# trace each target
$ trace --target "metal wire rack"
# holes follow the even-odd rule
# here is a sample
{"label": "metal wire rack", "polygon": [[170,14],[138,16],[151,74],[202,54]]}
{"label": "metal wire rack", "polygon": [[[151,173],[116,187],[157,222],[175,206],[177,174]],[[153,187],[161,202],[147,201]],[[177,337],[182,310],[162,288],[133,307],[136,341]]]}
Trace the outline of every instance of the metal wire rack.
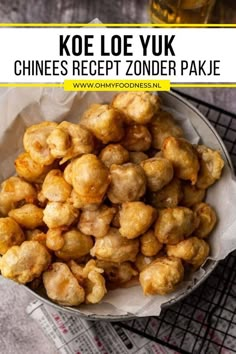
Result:
{"label": "metal wire rack", "polygon": [[[190,296],[167,309],[162,311],[160,316],[116,323],[116,325],[150,339],[169,349],[170,352],[185,353],[236,353],[236,250],[223,261],[221,261],[217,267],[207,280],[195,291]],[[202,101],[181,93],[186,98],[206,116],[221,136],[230,154],[235,170],[236,168],[236,115]]]}

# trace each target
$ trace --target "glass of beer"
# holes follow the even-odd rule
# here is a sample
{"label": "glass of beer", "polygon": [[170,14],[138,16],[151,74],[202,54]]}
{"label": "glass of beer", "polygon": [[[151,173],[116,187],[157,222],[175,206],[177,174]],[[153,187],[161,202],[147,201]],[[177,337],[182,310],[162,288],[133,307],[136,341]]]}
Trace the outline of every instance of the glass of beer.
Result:
{"label": "glass of beer", "polygon": [[207,23],[212,9],[216,0],[150,0],[150,14],[151,22],[154,23],[180,24],[194,24]]}

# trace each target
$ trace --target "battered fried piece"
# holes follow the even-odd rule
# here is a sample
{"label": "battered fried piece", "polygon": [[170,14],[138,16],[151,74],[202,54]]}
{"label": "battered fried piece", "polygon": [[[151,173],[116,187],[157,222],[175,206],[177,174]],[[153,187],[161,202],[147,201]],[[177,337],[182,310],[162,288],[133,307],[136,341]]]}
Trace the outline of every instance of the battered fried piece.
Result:
{"label": "battered fried piece", "polygon": [[66,182],[70,185],[72,185],[72,166],[73,162],[70,162],[66,167],[64,170],[63,175],[64,178]]}
{"label": "battered fried piece", "polygon": [[57,159],[64,157],[67,153],[71,146],[71,141],[69,133],[65,130],[59,127],[59,124],[50,134],[47,139],[47,143],[49,147],[51,155],[56,159],[59,158]]}
{"label": "battered fried piece", "polygon": [[173,292],[175,289],[176,285],[182,281],[184,276],[184,269],[180,259],[172,257],[163,257],[157,259],[149,265],[140,273],[139,280],[144,293],[144,295],[164,295]]}
{"label": "battered fried piece", "polygon": [[109,171],[102,161],[98,159],[96,155],[90,154],[86,154],[81,157],[73,161],[72,170],[72,183],[74,188],[76,192],[81,198],[82,202],[89,204],[94,203],[101,203],[106,192],[110,182],[110,176]]}
{"label": "battered fried piece", "polygon": [[85,283],[86,300],[87,304],[91,303],[92,304],[99,303],[105,295],[107,292],[105,284],[105,280],[103,276],[97,271],[93,270],[89,272],[87,281]]}
{"label": "battered fried piece", "polygon": [[120,213],[120,228],[119,230],[121,235],[129,239],[133,239],[137,237],[146,232],[154,221],[157,215],[156,210],[152,207],[141,202],[128,202],[123,204]]}
{"label": "battered fried piece", "polygon": [[101,205],[98,209],[94,210],[85,210],[81,213],[78,225],[78,227],[80,231],[87,235],[91,235],[95,237],[102,237],[106,235],[109,229],[110,225],[111,222],[116,212],[116,209],[111,207],[111,208],[105,205]]}
{"label": "battered fried piece", "polygon": [[199,226],[197,228],[194,232],[194,235],[200,238],[206,238],[211,232],[215,226],[217,221],[217,216],[213,207],[206,203],[200,203],[195,205],[193,209],[196,213],[200,220]]}
{"label": "battered fried piece", "polygon": [[197,181],[197,177],[199,169],[199,163],[197,154],[194,148],[188,141],[184,139],[180,139],[172,137],[169,137],[164,140],[162,147],[163,156],[172,162],[174,167],[175,173],[178,178],[185,180],[190,180],[193,186]]}
{"label": "battered fried piece", "polygon": [[27,283],[40,276],[43,271],[47,269],[51,261],[51,257],[47,250],[43,245],[36,241],[25,241],[19,246],[13,246],[4,254],[0,260],[0,266],[1,272],[4,277],[9,278],[19,283],[23,284]]}
{"label": "battered fried piece", "polygon": [[117,142],[121,140],[124,134],[123,120],[124,118],[121,112],[116,109],[105,104],[104,105],[98,104],[92,104],[88,110],[84,112],[81,121],[81,125],[85,126],[89,131],[93,133],[96,138],[102,141],[102,143],[106,144],[110,142]]}
{"label": "battered fried piece", "polygon": [[6,253],[12,246],[19,245],[25,240],[25,237],[23,232],[20,227],[15,220],[10,217],[6,217],[4,218],[0,218],[0,254],[2,255]]}
{"label": "battered fried piece", "polygon": [[37,194],[36,189],[29,183],[25,181],[19,177],[10,177],[4,181],[1,185],[0,198],[0,212],[3,216],[7,216],[8,212],[12,209],[16,208],[20,204],[28,203],[32,203],[36,200]]}
{"label": "battered fried piece", "polygon": [[42,164],[40,164],[36,162],[31,158],[29,153],[25,152],[24,152],[17,157],[15,161],[15,167],[16,171],[19,176],[24,178],[26,181],[31,182],[38,183],[42,183],[46,175],[51,168],[53,166],[46,166]]}
{"label": "battered fried piece", "polygon": [[155,256],[161,250],[163,246],[163,244],[159,242],[155,235],[153,230],[149,230],[140,237],[140,250],[143,255],[149,257]]}
{"label": "battered fried piece", "polygon": [[40,229],[36,229],[34,230],[26,230],[25,233],[26,236],[26,240],[31,241],[37,241],[42,244],[42,245],[46,247],[46,234],[42,231]]}
{"label": "battered fried piece", "polygon": [[155,226],[155,235],[161,243],[172,244],[176,244],[181,241],[186,237],[190,236],[199,224],[199,219],[195,213],[191,210],[187,208],[183,207],[178,207],[174,208],[169,208],[161,210],[157,219]]}
{"label": "battered fried piece", "polygon": [[146,153],[140,152],[129,152],[129,159],[131,163],[138,164],[142,161],[148,159],[148,155],[144,154]]}
{"label": "battered fried piece", "polygon": [[209,245],[203,240],[196,237],[191,237],[187,239],[183,241],[182,241],[176,245],[167,245],[167,252],[168,256],[171,256],[179,258],[193,265],[195,269],[199,268],[205,261],[209,254]]}
{"label": "battered fried piece", "polygon": [[140,164],[141,166],[144,170],[147,180],[147,186],[151,191],[155,192],[160,190],[172,180],[174,173],[172,163],[168,160],[164,158],[160,157],[152,157],[154,158],[147,159],[141,162]]}
{"label": "battered fried piece", "polygon": [[54,301],[62,305],[69,306],[77,306],[84,302],[85,298],[85,292],[83,288],[79,284],[77,280],[72,273],[67,265],[63,263],[57,262],[52,264],[49,270],[43,273],[43,281],[48,297]]}
{"label": "battered fried piece", "polygon": [[70,226],[76,219],[79,215],[79,211],[74,208],[72,204],[65,202],[66,203],[58,202],[48,202],[48,203],[46,207],[43,212],[44,215],[43,220],[48,227],[49,228],[56,228],[62,226]]}
{"label": "battered fried piece", "polygon": [[144,171],[140,166],[132,163],[128,163],[120,166],[118,165],[112,165],[110,169],[111,177],[111,183],[107,193],[108,197],[112,203],[122,203],[128,201],[133,201],[138,200],[145,194],[146,188],[146,179]]}
{"label": "battered fried piece", "polygon": [[118,144],[110,144],[100,151],[99,157],[105,165],[109,168],[110,168],[112,164],[121,165],[129,161],[129,153],[122,145]]}
{"label": "battered fried piece", "polygon": [[46,238],[46,244],[47,248],[51,250],[56,251],[60,250],[64,245],[65,241],[63,235],[63,228],[53,228],[55,229],[50,229],[47,231]]}
{"label": "battered fried piece", "polygon": [[[41,189],[40,189],[37,194],[37,203],[41,208],[45,208],[47,204],[48,201],[47,200],[43,194]],[[43,186],[41,185],[40,185],[41,187]]]}
{"label": "battered fried piece", "polygon": [[68,160],[76,157],[82,154],[89,153],[93,152],[94,144],[94,140],[92,134],[85,128],[78,124],[74,124],[66,121],[64,121],[59,124],[57,128],[52,131],[47,140],[51,153],[55,158],[62,158],[59,164],[62,164]]}
{"label": "battered fried piece", "polygon": [[154,207],[158,209],[169,208],[173,208],[177,206],[180,202],[182,199],[183,195],[181,187],[181,182],[177,178],[173,178],[172,181],[163,188],[157,192],[152,192],[148,194],[148,202]]}
{"label": "battered fried piece", "polygon": [[182,186],[183,193],[183,197],[181,201],[181,205],[188,207],[191,207],[196,204],[199,203],[204,200],[206,194],[206,190],[197,188],[196,186],[193,186],[187,183],[184,183]]}
{"label": "battered fried piece", "polygon": [[68,262],[72,272],[80,284],[82,284],[85,290],[86,297],[85,302],[94,304],[100,302],[107,292],[105,284],[105,280],[102,274],[104,270],[97,266],[95,260],[90,260],[84,267],[80,266],[76,262],[72,261]]}
{"label": "battered fried piece", "polygon": [[54,169],[49,172],[46,177],[43,183],[42,188],[42,193],[44,197],[48,200],[52,202],[65,202],[69,197],[71,193],[72,189],[71,185],[67,183],[63,176],[63,173],[58,169]]}
{"label": "battered fried piece", "polygon": [[126,283],[132,279],[132,278],[138,274],[138,272],[133,268],[132,263],[128,262],[124,262],[120,264],[119,264],[112,262],[97,260],[96,262],[97,266],[103,269],[105,277],[108,282],[113,284],[118,287],[122,284]]}
{"label": "battered fried piece", "polygon": [[136,258],[135,263],[135,265],[139,272],[140,272],[146,268],[147,266],[153,262],[155,258],[154,256],[150,257],[144,256],[143,254],[139,253]]}
{"label": "battered fried piece", "polygon": [[147,92],[122,92],[115,96],[112,102],[112,106],[121,111],[125,116],[126,123],[131,124],[135,123],[138,124],[146,124],[150,121],[154,114],[160,110],[160,100],[158,96],[151,94]]}
{"label": "battered fried piece", "polygon": [[33,204],[26,204],[21,207],[16,209],[11,210],[8,215],[14,219],[20,226],[25,228],[28,229],[34,229],[38,227],[43,225],[43,209],[40,208]]}
{"label": "battered fried piece", "polygon": [[80,258],[81,257],[86,255],[89,254],[90,250],[93,246],[93,242],[92,237],[83,234],[83,233],[76,229],[72,229],[68,231],[64,233],[63,232],[64,243],[63,247],[54,253],[57,257],[66,261],[73,259],[75,260]]}
{"label": "battered fried piece", "polygon": [[202,189],[206,189],[217,181],[221,176],[224,165],[224,161],[221,156],[220,152],[218,151],[213,150],[203,145],[199,145],[196,147],[200,162],[200,170],[198,176],[197,183],[197,187]]}
{"label": "battered fried piece", "polygon": [[42,165],[48,165],[52,164],[55,158],[51,154],[47,141],[47,139],[53,130],[57,127],[57,123],[53,122],[47,122],[45,121],[38,124],[33,125],[26,129],[23,139],[23,144],[25,149],[30,155],[33,160]]}
{"label": "battered fried piece", "polygon": [[76,190],[72,190],[72,192],[70,197],[68,200],[74,207],[74,208],[86,210],[92,211],[97,210],[100,205],[100,203],[93,203],[87,204],[84,200],[84,198],[79,195],[74,191]]}
{"label": "battered fried piece", "polygon": [[100,260],[108,261],[112,262],[121,263],[127,261],[134,261],[138,252],[139,248],[139,240],[130,240],[122,236],[121,235],[118,230],[114,228],[110,228],[106,236],[102,238],[96,238],[96,240],[93,248],[91,249],[90,254]]}
{"label": "battered fried piece", "polygon": [[156,149],[161,149],[165,138],[172,136],[173,137],[179,138],[183,137],[184,134],[182,129],[174,119],[172,115],[168,112],[164,111],[160,111],[157,115],[155,115],[150,123],[149,128],[150,131],[152,136],[152,146]]}
{"label": "battered fried piece", "polygon": [[136,125],[127,126],[125,131],[125,135],[123,139],[122,138],[121,143],[127,150],[132,151],[140,152],[141,151],[146,151],[150,148],[151,144],[151,135],[147,127],[143,125],[139,125],[135,124]]}

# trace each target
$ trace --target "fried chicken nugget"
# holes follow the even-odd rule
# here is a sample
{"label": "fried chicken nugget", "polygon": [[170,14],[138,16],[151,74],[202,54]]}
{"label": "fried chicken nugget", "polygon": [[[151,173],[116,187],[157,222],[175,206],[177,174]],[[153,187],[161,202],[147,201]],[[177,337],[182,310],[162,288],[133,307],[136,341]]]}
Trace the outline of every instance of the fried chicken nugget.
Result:
{"label": "fried chicken nugget", "polygon": [[116,212],[116,209],[105,205],[101,205],[98,209],[94,210],[83,210],[80,216],[79,222],[78,225],[78,229],[82,232],[87,235],[91,235],[95,237],[102,237],[106,235],[109,229],[110,225],[111,222]]}
{"label": "fried chicken nugget", "polygon": [[38,124],[33,125],[26,129],[23,139],[23,144],[25,149],[30,155],[33,160],[42,165],[48,165],[52,164],[55,159],[52,155],[50,151],[49,146],[47,142],[47,139],[53,130],[57,127],[57,123],[44,121]]}
{"label": "fried chicken nugget", "polygon": [[77,193],[76,193],[74,189],[73,188],[70,198],[67,200],[75,207],[73,208],[81,209],[85,210],[94,211],[98,209],[101,203],[86,203],[85,198],[84,198]]}
{"label": "fried chicken nugget", "polygon": [[108,261],[117,263],[121,263],[127,261],[134,261],[138,252],[139,248],[139,240],[130,240],[124,237],[119,233],[118,229],[110,228],[107,234],[102,238],[96,238],[94,246],[90,251],[90,254],[100,260]]}
{"label": "fried chicken nugget", "polygon": [[3,216],[7,216],[10,210],[16,208],[19,204],[28,203],[33,203],[37,197],[37,193],[35,188],[29,183],[23,180],[22,178],[14,176],[7,179],[1,184],[0,197],[0,212]]}
{"label": "fried chicken nugget", "polygon": [[84,286],[85,292],[85,303],[89,304],[90,303],[94,304],[100,302],[107,292],[104,278],[102,274],[104,271],[102,268],[98,267],[95,260],[91,260],[83,267],[80,265],[73,261],[69,262],[70,269],[80,284]]}
{"label": "fried chicken nugget", "polygon": [[149,257],[155,256],[161,250],[163,246],[163,244],[159,242],[155,235],[153,230],[149,230],[140,237],[140,250],[143,255]]}
{"label": "fried chicken nugget", "polygon": [[22,230],[18,224],[13,218],[9,217],[3,217],[5,218],[0,218],[0,254],[2,255],[6,253],[12,246],[19,245],[26,239]]}
{"label": "fried chicken nugget", "polygon": [[27,283],[40,276],[43,271],[47,269],[51,261],[51,257],[47,250],[43,245],[36,241],[25,241],[19,246],[13,246],[4,254],[0,260],[0,266],[1,272],[4,277],[9,278],[19,283],[23,284]]}
{"label": "fried chicken nugget", "polygon": [[122,145],[118,144],[110,144],[100,151],[99,157],[106,166],[106,167],[110,168],[112,164],[121,165],[129,161],[129,153]]}
{"label": "fried chicken nugget", "polygon": [[186,237],[190,236],[199,224],[199,219],[196,214],[191,210],[187,208],[183,207],[177,207],[175,208],[169,208],[161,210],[157,219],[155,226],[155,235],[159,241],[159,242],[169,244],[176,244],[181,241]]}
{"label": "fried chicken nugget", "polygon": [[133,239],[137,237],[146,232],[154,221],[157,215],[156,210],[152,207],[142,202],[136,201],[138,202],[131,202],[123,203],[120,212],[120,227],[119,231],[122,236],[129,239]]}
{"label": "fried chicken nugget", "polygon": [[164,295],[173,292],[175,289],[176,285],[182,281],[184,276],[184,269],[180,259],[172,257],[161,257],[163,258],[158,258],[149,265],[140,273],[139,280],[144,293],[144,295]]}
{"label": "fried chicken nugget", "polygon": [[121,111],[125,116],[126,123],[131,124],[146,124],[150,121],[154,114],[160,110],[160,100],[158,96],[151,94],[147,92],[124,92],[117,94],[114,98],[112,102],[112,106]]}
{"label": "fried chicken nugget", "polygon": [[141,253],[139,253],[136,258],[135,262],[135,266],[140,273],[143,270],[155,260],[155,258],[154,256],[150,257],[151,256],[145,256]]}
{"label": "fried chicken nugget", "polygon": [[42,230],[38,229],[34,229],[34,230],[25,230],[26,240],[31,241],[36,241],[40,243],[44,246],[46,247],[46,235]]}
{"label": "fried chicken nugget", "polygon": [[136,125],[127,126],[125,131],[125,135],[121,142],[120,142],[127,150],[132,151],[140,152],[141,151],[146,151],[150,148],[151,144],[151,135],[147,127],[143,125],[139,125],[135,124]]}
{"label": "fried chicken nugget", "polygon": [[198,145],[196,148],[200,161],[200,170],[198,176],[197,183],[197,187],[201,189],[205,189],[209,187],[217,181],[221,176],[224,165],[224,161],[221,156],[220,152],[218,151],[213,150],[203,145]]}
{"label": "fried chicken nugget", "polygon": [[148,155],[142,152],[131,152],[133,151],[129,152],[129,161],[132,163],[136,164],[140,164],[141,161],[148,159]]}
{"label": "fried chicken nugget", "polygon": [[60,164],[64,163],[68,160],[76,157],[82,154],[89,153],[93,152],[94,144],[94,139],[92,134],[84,127],[79,124],[75,124],[65,121],[63,121],[58,125],[56,129],[53,130],[47,139],[47,142],[49,146],[51,154],[56,158],[62,158]]}
{"label": "fried chicken nugget", "polygon": [[46,207],[43,212],[44,216],[43,215],[43,220],[48,227],[49,228],[55,228],[63,226],[70,226],[76,219],[79,215],[79,210],[75,209],[71,203],[65,202],[48,202]]}
{"label": "fried chicken nugget", "polygon": [[54,169],[49,172],[46,176],[42,186],[42,193],[45,198],[46,199],[52,202],[65,202],[69,197],[72,191],[72,186],[66,182],[66,181],[63,176],[63,173],[58,169]]}
{"label": "fried chicken nugget", "polygon": [[149,203],[154,207],[158,209],[168,208],[172,208],[177,207],[181,200],[182,200],[183,194],[181,187],[181,183],[179,179],[175,178],[173,178],[170,183],[169,183],[160,190],[158,192],[154,192],[148,193],[148,203]]}
{"label": "fried chicken nugget", "polygon": [[184,180],[190,180],[192,185],[196,185],[198,173],[200,167],[197,154],[195,150],[191,144],[187,140],[173,137],[169,137],[164,140],[162,147],[163,156],[172,162],[177,177]]}
{"label": "fried chicken nugget", "polygon": [[144,171],[140,166],[132,163],[128,163],[123,165],[112,165],[110,169],[111,177],[111,183],[109,188],[107,192],[107,195],[111,202],[116,204],[121,203],[128,201],[133,201],[138,200],[145,194],[146,188],[146,179]]}
{"label": "fried chicken nugget", "polygon": [[197,188],[197,187],[187,183],[184,183],[182,186],[183,193],[183,197],[181,201],[181,205],[188,207],[191,207],[198,203],[202,202],[204,199],[206,194],[206,190]]}
{"label": "fried chicken nugget", "polygon": [[45,177],[48,172],[52,167],[51,165],[47,166],[38,163],[32,159],[29,153],[25,152],[23,153],[22,153],[16,158],[15,163],[15,167],[16,171],[19,176],[24,178],[26,181],[31,182],[38,183],[42,183]]}
{"label": "fried chicken nugget", "polygon": [[83,288],[79,284],[77,280],[70,270],[68,266],[63,263],[57,262],[53,263],[49,269],[43,273],[43,281],[48,297],[54,301],[62,305],[67,306],[77,306],[84,302],[85,298],[85,292]]}
{"label": "fried chicken nugget", "polygon": [[72,185],[72,166],[73,162],[70,162],[65,168],[63,172],[63,176],[66,182],[70,185]]}
{"label": "fried chicken nugget", "polygon": [[184,134],[182,129],[174,119],[172,115],[168,112],[164,111],[160,111],[157,115],[154,116],[150,123],[149,128],[150,131],[152,136],[152,146],[156,149],[161,149],[165,138],[172,136],[173,137],[179,138],[183,137]]}
{"label": "fried chicken nugget", "polygon": [[195,205],[193,209],[196,213],[200,220],[199,226],[197,228],[194,232],[194,235],[200,238],[206,238],[211,232],[214,228],[216,224],[217,220],[217,216],[215,211],[212,206],[206,203],[200,203]]}
{"label": "fried chicken nugget", "polygon": [[93,240],[91,236],[85,235],[77,229],[74,228],[62,234],[64,241],[64,245],[59,250],[54,253],[57,257],[66,261],[73,259],[75,260],[80,258],[81,257],[86,255],[89,254],[90,250],[93,246]]}
{"label": "fried chicken nugget", "polygon": [[45,242],[46,240],[46,245],[48,249],[55,251],[57,251],[61,249],[64,246],[65,240],[63,236],[63,226],[62,228],[58,227],[58,228],[49,229],[47,232]]}
{"label": "fried chicken nugget", "polygon": [[132,278],[138,274],[138,273],[134,268],[131,262],[126,262],[128,261],[119,264],[117,263],[99,260],[96,260],[96,265],[104,270],[104,275],[106,279],[108,282],[113,284],[117,287],[118,287],[122,284],[129,282]]}
{"label": "fried chicken nugget", "polygon": [[96,155],[90,154],[86,154],[73,161],[72,168],[72,183],[74,188],[76,192],[81,198],[83,202],[88,204],[95,203],[101,203],[105,194],[110,183],[110,176],[109,171],[100,159],[98,159]]}
{"label": "fried chicken nugget", "polygon": [[87,282],[86,280],[85,286],[85,290],[87,294],[86,297],[86,302],[87,304],[91,303],[92,304],[99,303],[105,295],[107,292],[105,284],[105,280],[103,276],[97,271],[93,270],[89,272]]}
{"label": "fried chicken nugget", "polygon": [[8,215],[16,221],[20,226],[25,228],[28,229],[34,229],[38,227],[43,225],[43,209],[40,208],[33,204],[26,204],[21,207],[16,209],[12,209],[9,213]]}
{"label": "fried chicken nugget", "polygon": [[172,256],[175,257],[180,258],[186,262],[191,264],[193,265],[195,269],[199,268],[205,261],[209,254],[209,249],[210,251],[209,245],[203,240],[196,237],[191,237],[187,239],[186,239],[175,245],[167,245],[167,252],[168,256]]}
{"label": "fried chicken nugget", "polygon": [[141,162],[140,164],[144,171],[147,179],[147,186],[151,191],[155,192],[159,190],[160,190],[172,180],[174,173],[173,167],[171,162],[168,160],[164,158],[160,157],[156,157],[148,159],[147,159]]}
{"label": "fried chicken nugget", "polygon": [[94,134],[94,136],[105,144],[112,142],[117,142],[121,140],[124,135],[124,131],[123,120],[124,119],[123,114],[116,109],[105,104],[92,104],[89,109],[85,111],[80,122],[82,126],[85,126],[90,132]]}

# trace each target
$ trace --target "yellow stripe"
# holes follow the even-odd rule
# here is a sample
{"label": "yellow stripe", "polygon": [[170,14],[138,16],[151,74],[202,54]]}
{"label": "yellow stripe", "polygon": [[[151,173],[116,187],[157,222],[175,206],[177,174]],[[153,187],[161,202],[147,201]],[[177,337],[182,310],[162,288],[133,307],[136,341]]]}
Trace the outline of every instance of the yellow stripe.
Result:
{"label": "yellow stripe", "polygon": [[[177,84],[171,83],[169,88],[236,88],[236,83],[223,84],[213,83],[190,83],[186,84],[176,83]],[[64,83],[0,83],[0,87],[52,87],[65,88]],[[165,83],[165,81],[159,80],[154,81],[144,80],[132,80],[129,82],[156,82]],[[116,82],[116,80],[98,80],[96,81],[108,82]],[[86,81],[81,80],[81,82],[92,82],[89,80],[84,80]],[[121,82],[127,82],[130,80],[121,80]],[[71,82],[73,81],[77,82],[79,80],[71,80]],[[66,88],[68,89],[69,87],[68,85]]]}
{"label": "yellow stripe", "polygon": [[197,84],[192,83],[188,84],[170,84],[171,88],[236,88],[236,84],[235,83],[225,84],[207,84],[209,83],[203,84],[205,83]]}
{"label": "yellow stripe", "polygon": [[136,24],[114,23],[61,23],[0,23],[0,27],[158,27],[177,28],[175,27],[184,28],[211,28],[215,27],[224,28],[235,28],[236,24],[180,24],[162,24],[142,23]]}

